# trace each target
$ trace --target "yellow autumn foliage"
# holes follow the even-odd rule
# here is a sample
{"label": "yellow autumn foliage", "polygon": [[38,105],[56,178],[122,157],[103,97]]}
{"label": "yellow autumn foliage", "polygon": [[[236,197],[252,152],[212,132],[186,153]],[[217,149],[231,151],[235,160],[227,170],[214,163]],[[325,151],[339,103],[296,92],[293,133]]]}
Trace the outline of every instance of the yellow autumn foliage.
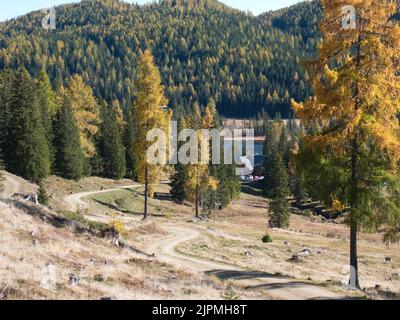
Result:
{"label": "yellow autumn foliage", "polygon": [[94,137],[98,132],[100,123],[99,116],[99,106],[95,98],[94,98],[92,89],[87,85],[84,82],[80,75],[75,74],[70,79],[66,88],[62,87],[60,91],[62,98],[67,97],[71,100],[71,105],[80,133],[80,138],[81,146],[85,156],[89,158],[93,157],[96,152],[94,141]]}
{"label": "yellow autumn foliage", "polygon": [[163,167],[159,165],[149,165],[146,158],[147,151],[151,143],[146,141],[147,133],[153,129],[160,129],[164,131],[167,137],[169,137],[169,125],[172,115],[171,111],[165,111],[163,107],[168,105],[168,101],[164,95],[164,88],[161,83],[161,78],[153,57],[150,51],[146,50],[141,57],[136,70],[137,76],[135,83],[135,100],[133,109],[137,123],[138,132],[134,144],[134,150],[138,157],[138,165],[137,169],[139,182],[144,183],[146,168],[148,171],[150,188],[149,193],[152,198],[155,192],[151,186],[159,182]]}

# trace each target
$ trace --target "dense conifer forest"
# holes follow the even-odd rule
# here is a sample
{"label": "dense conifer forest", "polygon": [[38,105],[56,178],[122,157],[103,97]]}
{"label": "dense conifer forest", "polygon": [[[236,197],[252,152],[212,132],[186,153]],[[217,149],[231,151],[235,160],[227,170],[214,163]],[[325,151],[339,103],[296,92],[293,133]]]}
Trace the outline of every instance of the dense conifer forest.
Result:
{"label": "dense conifer forest", "polygon": [[72,75],[79,74],[85,83],[93,89],[94,96],[109,103],[117,100],[125,111],[133,104],[134,91],[135,67],[140,56],[146,49],[150,49],[159,68],[170,106],[181,113],[185,110],[193,111],[196,102],[204,107],[211,97],[216,101],[219,113],[227,117],[253,117],[264,108],[272,116],[278,111],[284,118],[290,114],[290,98],[301,102],[312,93],[308,84],[309,76],[300,65],[301,59],[315,51],[319,5],[315,2],[305,2],[289,8],[256,16],[230,8],[213,0],[182,1],[176,0],[166,0],[143,6],[129,4],[116,0],[85,0],[77,4],[70,4],[56,7],[57,30],[43,30],[41,24],[44,14],[39,11],[0,24],[0,69],[23,67],[35,78],[44,67],[56,91],[66,84]]}

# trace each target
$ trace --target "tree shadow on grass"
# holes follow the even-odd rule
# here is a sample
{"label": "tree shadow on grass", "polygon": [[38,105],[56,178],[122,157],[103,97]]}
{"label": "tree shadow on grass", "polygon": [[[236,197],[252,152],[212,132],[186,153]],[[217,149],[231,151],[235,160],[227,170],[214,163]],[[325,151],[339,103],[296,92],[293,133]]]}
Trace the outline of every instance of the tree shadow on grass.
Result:
{"label": "tree shadow on grass", "polygon": [[[273,274],[264,272],[254,271],[223,270],[211,270],[206,272],[207,275],[214,276],[224,281],[229,280],[240,280],[261,279],[271,279],[282,280],[282,282],[278,282],[266,283],[252,286],[248,286],[244,289],[248,290],[267,289],[265,290],[288,289],[300,289],[303,287],[308,286],[323,287],[305,281],[301,281],[295,280],[291,277],[279,274]],[[366,298],[360,297],[350,297],[344,296],[335,298],[329,297],[313,297],[306,300],[362,300]]]}
{"label": "tree shadow on grass", "polygon": [[270,283],[251,286],[246,287],[247,290],[258,289],[265,289],[270,290],[286,288],[298,288],[304,286],[310,285],[311,284],[303,281],[287,281],[289,282],[284,282]]}
{"label": "tree shadow on grass", "polygon": [[127,214],[134,215],[143,215],[143,213],[139,212],[130,211],[130,210],[123,209],[111,203],[109,203],[96,199],[91,199],[95,202],[110,209]]}
{"label": "tree shadow on grass", "polygon": [[163,201],[167,201],[174,202],[173,198],[172,197],[169,193],[166,193],[156,192],[154,196],[155,201],[156,200]]}
{"label": "tree shadow on grass", "polygon": [[[113,204],[104,202],[100,200],[96,199],[91,199],[95,202],[101,205],[116,211],[126,214],[130,215],[143,216],[143,212],[136,212],[124,209],[121,208]],[[150,212],[149,215],[153,217],[165,217],[165,215],[163,214],[159,214]]]}
{"label": "tree shadow on grass", "polygon": [[264,196],[262,188],[259,188],[258,185],[252,184],[244,184],[243,186],[242,184],[241,191],[242,193],[247,194],[253,196],[262,197]]}

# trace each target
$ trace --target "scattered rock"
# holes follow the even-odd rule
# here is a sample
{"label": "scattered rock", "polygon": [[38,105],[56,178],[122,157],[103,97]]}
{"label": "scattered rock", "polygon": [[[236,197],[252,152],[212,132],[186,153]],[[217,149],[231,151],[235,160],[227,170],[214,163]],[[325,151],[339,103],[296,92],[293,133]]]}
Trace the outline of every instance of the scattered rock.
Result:
{"label": "scattered rock", "polygon": [[284,241],[284,245],[289,246],[291,244],[287,241]]}
{"label": "scattered rock", "polygon": [[246,253],[245,251],[245,256],[249,256],[253,257],[254,256],[252,252],[248,251]]}
{"label": "scattered rock", "polygon": [[387,263],[391,263],[392,262],[392,258],[390,257],[385,257],[385,262]]}
{"label": "scattered rock", "polygon": [[296,263],[303,262],[303,258],[297,254],[293,254],[291,258],[290,257],[289,261],[294,262]]}
{"label": "scattered rock", "polygon": [[75,287],[79,284],[80,280],[80,277],[78,275],[74,274],[70,274],[69,280],[69,284],[74,287]]}
{"label": "scattered rock", "polygon": [[90,258],[90,263],[94,265],[96,264],[96,259],[92,258],[91,260]]}
{"label": "scattered rock", "polygon": [[302,256],[303,257],[308,256],[312,253],[311,250],[310,250],[307,248],[303,249],[300,253],[299,251],[298,256]]}

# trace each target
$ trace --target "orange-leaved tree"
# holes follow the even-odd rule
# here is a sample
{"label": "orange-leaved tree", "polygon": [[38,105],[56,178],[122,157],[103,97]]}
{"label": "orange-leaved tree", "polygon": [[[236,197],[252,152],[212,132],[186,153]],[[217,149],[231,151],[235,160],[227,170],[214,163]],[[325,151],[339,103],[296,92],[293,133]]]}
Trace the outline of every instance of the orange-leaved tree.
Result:
{"label": "orange-leaved tree", "polygon": [[318,47],[318,53],[315,59],[305,63],[314,91],[314,96],[304,103],[293,103],[294,110],[299,118],[303,120],[309,132],[304,139],[305,148],[298,156],[299,162],[307,174],[309,188],[332,208],[346,212],[350,229],[350,286],[359,289],[357,246],[357,235],[361,227],[383,231],[385,235],[384,240],[390,242],[399,241],[400,219],[399,175],[400,143],[399,109],[400,105],[400,27],[393,17],[396,11],[396,5],[389,1],[373,0],[321,0],[324,14],[321,24],[322,40]]}
{"label": "orange-leaved tree", "polygon": [[164,131],[167,137],[169,130],[169,123],[172,115],[170,111],[165,112],[164,107],[168,102],[164,95],[164,88],[161,83],[161,78],[157,67],[154,62],[154,58],[149,50],[145,50],[138,63],[136,70],[135,90],[133,112],[136,120],[137,132],[133,145],[134,151],[137,155],[137,169],[139,182],[144,183],[145,187],[144,219],[148,218],[148,196],[152,197],[154,192],[151,186],[159,182],[162,166],[158,165],[149,164],[147,160],[147,151],[152,143],[147,141],[147,134],[154,129],[159,129]]}

